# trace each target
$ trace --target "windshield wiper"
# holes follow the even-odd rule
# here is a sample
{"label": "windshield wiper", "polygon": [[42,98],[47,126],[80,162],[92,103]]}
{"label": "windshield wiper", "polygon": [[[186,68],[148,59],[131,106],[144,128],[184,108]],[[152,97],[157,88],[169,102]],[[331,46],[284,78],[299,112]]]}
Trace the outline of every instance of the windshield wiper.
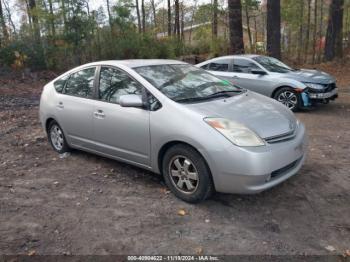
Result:
{"label": "windshield wiper", "polygon": [[176,102],[193,102],[206,100],[209,98],[207,97],[192,97],[188,98],[185,98],[173,100]]}
{"label": "windshield wiper", "polygon": [[213,94],[206,96],[206,98],[211,98],[223,96],[230,96],[229,93],[242,93],[244,89],[240,90],[225,90],[213,93]]}
{"label": "windshield wiper", "polygon": [[223,96],[230,97],[229,93],[241,93],[246,91],[243,89],[241,90],[232,90],[220,91],[207,96],[201,97],[195,97],[185,98],[174,100],[177,102],[193,102],[207,100],[214,98],[221,97]]}

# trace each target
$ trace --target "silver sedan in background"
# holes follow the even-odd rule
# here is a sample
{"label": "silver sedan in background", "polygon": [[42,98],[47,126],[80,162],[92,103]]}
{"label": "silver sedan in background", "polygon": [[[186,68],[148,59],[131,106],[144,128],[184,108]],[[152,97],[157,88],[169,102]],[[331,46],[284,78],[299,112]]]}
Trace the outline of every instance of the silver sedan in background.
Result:
{"label": "silver sedan in background", "polygon": [[270,57],[258,55],[234,55],[215,58],[201,63],[196,66],[209,71],[215,75],[229,80],[239,86],[264,95],[275,99],[282,103],[292,110],[295,111],[301,108],[307,108],[316,103],[326,103],[338,97],[335,78],[328,74],[317,70],[297,69],[293,69],[277,59]]}
{"label": "silver sedan in background", "polygon": [[71,70],[60,76],[45,86],[40,100],[40,118],[53,149],[59,153],[67,152],[72,148],[83,150],[121,161],[126,162],[163,175],[168,186],[177,197],[189,202],[198,202],[209,197],[214,190],[229,193],[256,193],[272,187],[284,181],[299,171],[305,159],[306,143],[305,128],[286,107],[271,99],[250,91],[236,87],[228,81],[218,78],[203,70],[182,62],[170,60],[127,60],[125,61],[106,61],[87,64]]}

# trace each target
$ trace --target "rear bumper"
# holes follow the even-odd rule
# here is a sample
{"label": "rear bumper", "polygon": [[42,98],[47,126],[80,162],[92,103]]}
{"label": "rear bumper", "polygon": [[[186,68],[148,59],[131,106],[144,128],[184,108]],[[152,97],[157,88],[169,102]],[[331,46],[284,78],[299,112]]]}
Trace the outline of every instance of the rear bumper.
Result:
{"label": "rear bumper", "polygon": [[306,157],[307,145],[307,140],[304,126],[300,124],[296,137],[292,140],[271,144],[267,144],[266,146],[248,149],[244,147],[238,156],[237,151],[216,152],[214,159],[209,163],[212,173],[215,187],[218,192],[227,193],[250,194],[258,193],[275,186],[286,180],[292,176],[298,173],[304,162]]}

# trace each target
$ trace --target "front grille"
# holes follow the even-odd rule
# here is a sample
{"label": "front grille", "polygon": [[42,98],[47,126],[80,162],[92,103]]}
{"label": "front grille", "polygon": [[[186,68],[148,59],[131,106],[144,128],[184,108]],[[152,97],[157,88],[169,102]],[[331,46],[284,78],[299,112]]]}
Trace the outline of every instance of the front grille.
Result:
{"label": "front grille", "polygon": [[311,87],[307,89],[309,93],[326,93],[330,92],[336,88],[337,88],[336,83],[332,83],[323,85],[325,88],[320,90],[321,89],[315,89],[311,88]]}
{"label": "front grille", "polygon": [[276,178],[281,175],[285,174],[286,173],[290,170],[294,168],[299,162],[302,159],[300,158],[287,165],[281,168],[276,170],[271,173],[271,179]]}
{"label": "front grille", "polygon": [[326,86],[325,92],[329,92],[335,89],[336,88],[336,84],[335,83],[331,83],[327,85]]}
{"label": "front grille", "polygon": [[282,142],[286,141],[291,140],[296,136],[296,130],[295,130],[279,135],[266,138],[265,137],[265,141],[271,144],[274,143]]}

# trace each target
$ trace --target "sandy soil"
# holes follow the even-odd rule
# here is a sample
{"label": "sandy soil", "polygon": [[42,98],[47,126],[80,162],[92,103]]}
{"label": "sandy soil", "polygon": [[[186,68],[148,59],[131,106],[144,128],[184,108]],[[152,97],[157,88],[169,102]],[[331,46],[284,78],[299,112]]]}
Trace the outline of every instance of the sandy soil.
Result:
{"label": "sandy soil", "polygon": [[[336,102],[320,106],[309,112],[296,113],[305,124],[308,131],[310,142],[308,158],[300,173],[276,188],[254,196],[215,194],[212,199],[197,205],[189,205],[175,198],[165,187],[161,177],[131,166],[75,150],[67,157],[60,158],[50,147],[38,119],[38,102],[43,81],[21,83],[18,79],[0,83],[0,254],[27,254],[34,251],[38,254],[192,254],[196,253],[219,254],[339,254],[350,248],[350,93],[349,82],[342,80],[341,96]],[[178,215],[179,208],[187,211],[185,216]],[[340,69],[338,77],[344,75],[344,69]]]}

